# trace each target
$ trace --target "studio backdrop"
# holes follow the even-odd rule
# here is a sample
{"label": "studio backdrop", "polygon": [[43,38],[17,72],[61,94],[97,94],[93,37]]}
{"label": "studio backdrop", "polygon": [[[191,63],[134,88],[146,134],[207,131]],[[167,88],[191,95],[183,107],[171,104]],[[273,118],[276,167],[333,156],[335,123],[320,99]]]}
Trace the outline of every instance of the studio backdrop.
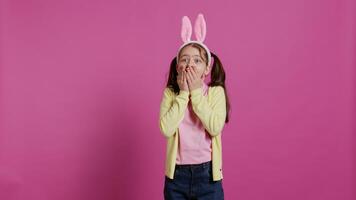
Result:
{"label": "studio backdrop", "polygon": [[356,200],[355,188],[356,140],[356,4],[354,0],[309,0],[193,1],[183,0],[179,1],[67,0],[58,1],[38,0],[1,0],[0,7],[0,200],[122,200],[163,199],[164,169],[166,150],[166,140],[160,132],[158,123],[160,103],[167,82],[169,65],[181,44],[180,29],[182,16],[186,15],[193,20],[199,12],[204,14],[208,32],[205,42],[221,60],[226,73],[226,84],[231,106],[230,121],[222,131],[223,175],[223,184],[226,200]]}

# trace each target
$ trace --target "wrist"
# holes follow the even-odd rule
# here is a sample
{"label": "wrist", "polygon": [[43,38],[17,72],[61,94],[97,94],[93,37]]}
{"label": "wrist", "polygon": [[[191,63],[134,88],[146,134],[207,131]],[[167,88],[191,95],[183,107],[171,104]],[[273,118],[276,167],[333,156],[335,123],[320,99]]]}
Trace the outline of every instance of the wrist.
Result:
{"label": "wrist", "polygon": [[192,89],[190,92],[191,96],[193,96],[200,95],[202,92],[202,88],[200,87],[199,87]]}
{"label": "wrist", "polygon": [[189,90],[180,90],[179,93],[180,96],[189,96],[189,92],[190,94]]}

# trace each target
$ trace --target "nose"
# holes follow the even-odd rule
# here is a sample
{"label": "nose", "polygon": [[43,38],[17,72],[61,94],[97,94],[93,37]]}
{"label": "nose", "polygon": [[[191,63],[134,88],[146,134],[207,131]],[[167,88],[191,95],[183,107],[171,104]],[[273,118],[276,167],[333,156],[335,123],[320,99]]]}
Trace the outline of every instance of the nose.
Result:
{"label": "nose", "polygon": [[189,67],[193,66],[194,62],[194,60],[193,59],[189,59],[188,66],[191,66]]}

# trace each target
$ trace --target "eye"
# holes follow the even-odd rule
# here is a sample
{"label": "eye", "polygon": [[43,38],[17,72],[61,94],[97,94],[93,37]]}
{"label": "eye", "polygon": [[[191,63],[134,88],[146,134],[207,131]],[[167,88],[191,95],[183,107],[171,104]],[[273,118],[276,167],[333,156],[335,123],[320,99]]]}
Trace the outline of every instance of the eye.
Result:
{"label": "eye", "polygon": [[201,63],[201,60],[197,58],[197,59],[194,60],[195,63]]}
{"label": "eye", "polygon": [[187,58],[183,58],[179,61],[183,62],[187,62]]}

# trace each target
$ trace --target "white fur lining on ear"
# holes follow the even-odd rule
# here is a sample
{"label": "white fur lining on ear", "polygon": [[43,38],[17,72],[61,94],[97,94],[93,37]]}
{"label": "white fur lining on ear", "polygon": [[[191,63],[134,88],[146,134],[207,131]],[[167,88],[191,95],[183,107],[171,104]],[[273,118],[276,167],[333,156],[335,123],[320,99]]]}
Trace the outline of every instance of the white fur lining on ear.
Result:
{"label": "white fur lining on ear", "polygon": [[190,20],[187,16],[184,16],[182,19],[181,38],[182,37],[183,42],[187,42],[191,40],[192,30],[192,26]]}
{"label": "white fur lining on ear", "polygon": [[195,34],[197,41],[203,42],[205,40],[206,32],[206,23],[204,18],[202,14],[199,14],[196,20],[194,29],[195,33]]}

